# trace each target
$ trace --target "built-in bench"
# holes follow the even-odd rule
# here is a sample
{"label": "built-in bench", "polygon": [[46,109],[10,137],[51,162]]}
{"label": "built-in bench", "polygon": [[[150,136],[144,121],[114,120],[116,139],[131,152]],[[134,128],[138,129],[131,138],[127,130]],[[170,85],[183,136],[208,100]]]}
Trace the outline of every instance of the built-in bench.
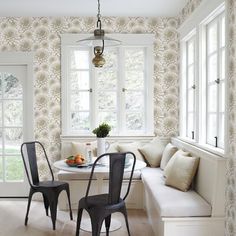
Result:
{"label": "built-in bench", "polygon": [[156,236],[220,236],[224,235],[224,218],[225,214],[224,209],[225,199],[226,163],[226,159],[193,146],[177,139],[172,139],[172,143],[179,148],[189,151],[192,155],[200,157],[200,161],[198,169],[192,189],[187,192],[182,192],[171,187],[165,186],[162,171],[158,168],[148,168],[142,170],[142,179],[144,184],[145,196],[145,207],[154,232]]}
{"label": "built-in bench", "polygon": [[[191,190],[187,192],[183,192],[168,186],[164,184],[165,180],[161,168],[145,168],[140,172],[135,173],[135,176],[127,202],[127,208],[146,209],[150,223],[156,236],[220,236],[224,235],[224,217],[225,189],[226,159],[219,156],[203,150],[178,139],[174,138],[171,142],[180,149],[186,150],[195,156],[200,157],[199,167]],[[88,176],[75,173],[60,171],[58,175],[59,180],[66,181],[70,184],[72,207],[77,209],[78,199],[84,196],[87,186]],[[62,209],[67,209],[67,201],[63,194],[59,200],[59,207]],[[65,157],[69,154],[69,142],[62,144],[62,156]],[[97,186],[94,180],[91,190],[91,194],[97,193]],[[104,189],[108,188],[108,181],[104,180]],[[126,188],[124,183],[124,189]]]}

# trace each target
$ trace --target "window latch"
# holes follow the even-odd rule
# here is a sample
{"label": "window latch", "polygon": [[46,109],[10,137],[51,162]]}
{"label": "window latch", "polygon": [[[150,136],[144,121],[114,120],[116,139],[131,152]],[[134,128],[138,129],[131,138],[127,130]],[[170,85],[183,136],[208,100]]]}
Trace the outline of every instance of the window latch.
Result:
{"label": "window latch", "polygon": [[217,136],[213,137],[215,138],[215,147],[218,147],[218,137]]}
{"label": "window latch", "polygon": [[218,78],[214,81],[218,84],[220,84],[220,79]]}
{"label": "window latch", "polygon": [[89,90],[88,88],[88,92],[92,93],[93,91],[91,87]]}
{"label": "window latch", "polygon": [[196,85],[194,85],[193,84],[192,89],[196,89]]}
{"label": "window latch", "polygon": [[127,89],[126,88],[122,88],[122,92],[126,92]]}
{"label": "window latch", "polygon": [[194,141],[194,131],[192,131],[192,138]]}

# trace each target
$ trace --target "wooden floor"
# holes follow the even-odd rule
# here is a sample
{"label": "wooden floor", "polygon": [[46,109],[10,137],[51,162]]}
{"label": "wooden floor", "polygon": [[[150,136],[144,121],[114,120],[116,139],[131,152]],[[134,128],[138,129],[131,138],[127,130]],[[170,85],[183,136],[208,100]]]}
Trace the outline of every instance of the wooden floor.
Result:
{"label": "wooden floor", "polygon": [[[74,211],[74,221],[70,221],[68,212],[58,211],[57,220],[56,230],[54,232],[52,229],[51,219],[45,215],[44,207],[41,202],[32,202],[29,217],[28,225],[26,228],[24,225],[24,219],[26,210],[27,202],[25,201],[16,201],[14,200],[10,201],[0,200],[0,236],[66,236],[75,235],[75,224],[76,214]],[[153,232],[150,226],[147,221],[147,217],[144,211],[140,210],[128,210],[129,219],[129,223],[132,236],[153,236]],[[120,220],[123,226],[118,230],[110,233],[111,236],[128,236],[124,221],[123,216],[119,214],[114,214],[114,218]],[[80,236],[86,236],[91,235],[91,233],[80,230]],[[83,217],[85,218],[88,216],[84,213]],[[101,235],[105,235],[103,232]]]}

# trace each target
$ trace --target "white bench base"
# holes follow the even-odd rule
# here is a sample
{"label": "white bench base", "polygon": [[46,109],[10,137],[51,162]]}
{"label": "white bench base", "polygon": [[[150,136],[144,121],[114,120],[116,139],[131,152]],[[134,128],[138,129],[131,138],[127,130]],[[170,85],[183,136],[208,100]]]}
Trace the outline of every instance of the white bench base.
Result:
{"label": "white bench base", "polygon": [[[143,184],[141,180],[133,180],[131,184],[131,186],[129,194],[126,200],[126,207],[130,209],[144,209],[143,203],[144,201],[144,195]],[[58,181],[64,181],[69,183],[70,189],[71,199],[72,209],[76,209],[77,211],[78,206],[78,202],[81,198],[85,196],[86,191],[88,183],[88,180],[65,180],[62,175],[59,175],[58,179],[60,180]],[[58,205],[60,210],[68,210],[68,202],[66,194],[62,192],[59,197]],[[89,195],[93,195],[98,193],[98,187],[99,187],[96,182],[96,180],[92,181],[92,182]],[[122,188],[122,191],[121,196],[123,196],[126,191],[128,184],[128,180],[124,180]],[[104,180],[103,183],[104,183],[102,187],[102,192],[107,192],[108,186],[108,180]]]}

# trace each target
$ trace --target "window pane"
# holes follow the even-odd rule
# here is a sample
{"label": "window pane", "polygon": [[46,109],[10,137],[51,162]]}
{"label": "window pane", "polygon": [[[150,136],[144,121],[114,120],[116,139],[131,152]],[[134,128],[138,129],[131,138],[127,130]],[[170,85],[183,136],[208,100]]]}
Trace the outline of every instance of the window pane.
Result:
{"label": "window pane", "polygon": [[222,50],[222,55],[220,59],[221,59],[221,79],[225,79],[225,50]]}
{"label": "window pane", "polygon": [[23,106],[22,101],[18,101],[13,100],[9,101],[4,101],[4,122],[6,126],[22,126],[23,124],[23,116],[22,118],[23,110]]}
{"label": "window pane", "polygon": [[116,96],[116,92],[101,92],[103,91],[99,92],[98,97],[98,108],[101,109],[115,110],[117,106]]}
{"label": "window pane", "polygon": [[215,55],[210,56],[208,62],[209,62],[208,69],[208,79],[209,83],[211,81],[213,81],[217,79],[217,54],[213,54]]}
{"label": "window pane", "polygon": [[20,81],[15,77],[11,74],[7,73],[3,73],[4,81],[3,79],[3,84],[4,98],[22,98],[23,96],[23,89]]}
{"label": "window pane", "polygon": [[105,122],[106,122],[112,127],[111,132],[116,132],[117,130],[117,113],[115,111],[111,111],[109,112],[99,112],[98,117],[99,117],[98,122],[99,120],[99,124]]}
{"label": "window pane", "polygon": [[24,177],[24,173],[22,160],[21,156],[6,156],[5,159],[6,166],[6,170],[5,175],[6,181],[23,181]]}
{"label": "window pane", "polygon": [[117,68],[117,49],[115,48],[111,49],[113,48],[106,48],[106,50],[104,52],[104,57],[106,61],[105,65],[103,66],[102,70],[98,69],[95,70],[99,71],[103,71],[105,68],[105,70],[112,69],[113,69],[113,70]]}
{"label": "window pane", "polygon": [[220,113],[219,118],[219,134],[218,141],[219,147],[223,148],[224,146],[224,120],[225,122],[224,118],[224,114],[222,113]]}
{"label": "window pane", "polygon": [[193,64],[194,60],[194,41],[190,41],[189,43],[188,41],[188,65]]}
{"label": "window pane", "polygon": [[117,87],[117,71],[109,69],[105,69],[101,70],[98,70],[97,73],[98,88],[99,90],[110,89],[116,89]]}
{"label": "window pane", "polygon": [[76,114],[74,111],[71,115],[72,130],[89,130],[90,126],[89,123],[90,125],[89,118],[89,112],[77,112]]}
{"label": "window pane", "polygon": [[216,112],[217,110],[217,86],[218,85],[214,84],[208,87],[208,98],[207,96],[208,102],[208,111],[211,112]]}
{"label": "window pane", "polygon": [[219,110],[220,112],[224,112],[225,110],[225,85],[224,81],[221,81],[220,85],[219,83],[219,94],[220,92],[219,97],[219,104],[220,102],[219,106]]}
{"label": "window pane", "polygon": [[2,129],[0,129],[0,155],[3,155],[3,144],[2,133]]}
{"label": "window pane", "polygon": [[88,92],[73,92],[71,95],[71,110],[74,111],[79,111],[84,110],[88,111],[89,109],[90,93]]}
{"label": "window pane", "polygon": [[4,181],[3,180],[3,159],[1,155],[0,157],[0,182]]}
{"label": "window pane", "polygon": [[188,119],[187,123],[188,121],[187,126],[187,136],[190,138],[192,138],[192,131],[194,131],[194,118],[193,113],[188,113]]}
{"label": "window pane", "polygon": [[73,71],[75,72],[71,72],[70,82],[71,84],[71,90],[78,90],[89,89],[89,71]]}
{"label": "window pane", "polygon": [[143,70],[144,68],[144,50],[142,49],[135,48],[133,49],[125,49],[125,69],[128,70]]}
{"label": "window pane", "polygon": [[190,66],[188,69],[188,88],[190,88],[195,84],[194,77],[194,66]]}
{"label": "window pane", "polygon": [[224,47],[225,45],[225,17],[223,17],[221,21],[221,47]]}
{"label": "window pane", "polygon": [[215,146],[215,138],[217,135],[217,115],[215,114],[208,114],[208,118],[207,131],[207,143],[212,145]]}
{"label": "window pane", "polygon": [[143,115],[142,113],[127,113],[126,116],[126,126],[128,130],[143,130],[144,128],[143,124],[144,120]]}
{"label": "window pane", "polygon": [[217,22],[215,22],[210,24],[209,23],[207,30],[208,28],[208,45],[207,43],[208,50],[208,54],[209,54],[217,50]]}
{"label": "window pane", "polygon": [[23,140],[23,133],[22,128],[7,128],[4,130],[5,138],[5,154],[20,154],[20,147]]}
{"label": "window pane", "polygon": [[188,91],[188,112],[193,112],[194,110],[194,98],[195,94],[193,89],[192,89]]}
{"label": "window pane", "polygon": [[136,90],[140,90],[144,88],[144,75],[143,71],[140,71],[136,70],[134,71],[126,71],[125,76],[125,88],[127,89]]}
{"label": "window pane", "polygon": [[126,91],[125,95],[126,99],[126,109],[129,110],[139,110],[143,109],[144,105],[144,97],[142,92],[132,92]]}
{"label": "window pane", "polygon": [[70,57],[71,61],[71,68],[74,69],[89,69],[89,51],[75,50],[71,50],[70,55],[71,53]]}
{"label": "window pane", "polygon": [[0,128],[2,125],[3,116],[2,111],[2,101],[0,99]]}

